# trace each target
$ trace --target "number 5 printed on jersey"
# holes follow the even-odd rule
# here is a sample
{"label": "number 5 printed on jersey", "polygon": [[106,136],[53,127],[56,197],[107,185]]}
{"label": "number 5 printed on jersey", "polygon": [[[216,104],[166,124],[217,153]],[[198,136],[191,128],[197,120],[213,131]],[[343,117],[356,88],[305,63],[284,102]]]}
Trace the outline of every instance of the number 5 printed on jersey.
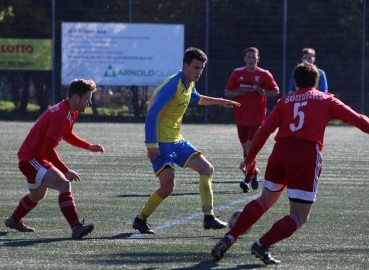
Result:
{"label": "number 5 printed on jersey", "polygon": [[294,120],[298,115],[299,119],[299,122],[297,128],[294,123],[291,123],[290,126],[291,131],[294,132],[297,130],[301,129],[303,125],[304,121],[304,112],[300,111],[299,108],[307,105],[307,101],[305,101],[301,103],[299,102],[294,104]]}

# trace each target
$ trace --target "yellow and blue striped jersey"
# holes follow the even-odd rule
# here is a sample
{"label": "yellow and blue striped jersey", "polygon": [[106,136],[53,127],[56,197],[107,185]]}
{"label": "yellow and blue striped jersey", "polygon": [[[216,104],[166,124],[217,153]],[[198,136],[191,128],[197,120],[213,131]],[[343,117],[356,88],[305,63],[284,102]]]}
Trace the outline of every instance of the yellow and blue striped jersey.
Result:
{"label": "yellow and blue striped jersey", "polygon": [[186,87],[185,77],[181,71],[166,79],[154,92],[150,99],[149,108],[146,118],[145,125],[145,135],[147,147],[152,148],[158,147],[157,142],[175,142],[184,139],[180,133],[183,116],[189,104],[201,104],[202,97],[196,90],[194,81],[190,83],[189,87]]}

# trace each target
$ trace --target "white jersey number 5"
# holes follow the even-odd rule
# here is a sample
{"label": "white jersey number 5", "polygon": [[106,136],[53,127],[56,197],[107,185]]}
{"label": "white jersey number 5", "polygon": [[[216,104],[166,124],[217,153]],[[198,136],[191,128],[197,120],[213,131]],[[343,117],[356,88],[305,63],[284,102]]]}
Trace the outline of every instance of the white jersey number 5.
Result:
{"label": "white jersey number 5", "polygon": [[300,111],[300,107],[305,106],[307,105],[307,101],[305,101],[301,103],[295,103],[294,106],[294,120],[297,117],[299,117],[299,122],[297,128],[294,123],[291,123],[290,126],[291,131],[294,132],[297,130],[301,129],[303,125],[304,121],[304,112]]}

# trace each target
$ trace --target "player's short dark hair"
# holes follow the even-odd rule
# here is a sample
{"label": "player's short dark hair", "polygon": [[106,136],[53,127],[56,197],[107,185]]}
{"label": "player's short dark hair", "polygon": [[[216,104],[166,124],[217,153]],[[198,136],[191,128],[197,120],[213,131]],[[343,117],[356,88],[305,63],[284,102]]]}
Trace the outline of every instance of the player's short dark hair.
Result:
{"label": "player's short dark hair", "polygon": [[302,57],[306,54],[312,54],[315,58],[315,50],[312,48],[303,48],[302,51]]}
{"label": "player's short dark hair", "polygon": [[244,55],[245,58],[246,54],[246,53],[250,51],[251,52],[255,52],[259,57],[260,55],[259,54],[259,50],[255,47],[250,47],[246,49],[245,48]]}
{"label": "player's short dark hair", "polygon": [[193,47],[190,47],[185,50],[183,59],[183,63],[190,65],[193,60],[195,59],[202,62],[202,63],[206,63],[208,59],[205,53],[201,50],[197,48]]}
{"label": "player's short dark hair", "polygon": [[77,94],[81,97],[87,93],[88,91],[95,92],[96,90],[96,85],[94,81],[93,80],[77,79],[79,78],[75,79],[70,83],[67,93],[68,98],[72,98],[73,95]]}
{"label": "player's short dark hair", "polygon": [[315,87],[318,81],[319,73],[315,65],[312,64],[307,62],[303,62],[303,63],[298,64],[294,71],[294,75],[293,76],[296,83],[296,86],[300,88],[304,88]]}

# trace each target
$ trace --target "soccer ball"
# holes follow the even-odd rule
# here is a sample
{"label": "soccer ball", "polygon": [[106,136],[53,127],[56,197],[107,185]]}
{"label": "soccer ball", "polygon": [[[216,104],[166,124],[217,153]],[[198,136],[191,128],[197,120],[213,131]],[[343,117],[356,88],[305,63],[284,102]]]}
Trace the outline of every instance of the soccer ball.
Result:
{"label": "soccer ball", "polygon": [[[232,229],[232,228],[236,222],[238,218],[242,211],[243,210],[237,210],[235,211],[229,216],[228,223],[229,228]],[[248,233],[250,229],[246,230],[243,234],[242,232],[242,235]]]}

